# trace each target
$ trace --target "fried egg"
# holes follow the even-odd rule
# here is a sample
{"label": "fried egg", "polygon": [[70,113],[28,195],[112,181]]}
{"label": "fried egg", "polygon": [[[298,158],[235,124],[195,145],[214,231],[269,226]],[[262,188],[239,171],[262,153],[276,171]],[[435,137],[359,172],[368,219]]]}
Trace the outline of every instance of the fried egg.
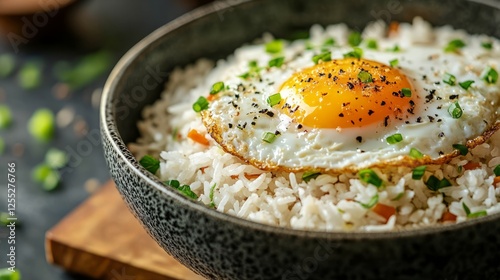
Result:
{"label": "fried egg", "polygon": [[[345,37],[324,37],[290,42],[269,40],[266,44],[249,46],[234,54],[233,60],[218,62],[223,70],[210,77],[213,83],[225,84],[216,94],[210,96],[208,109],[201,112],[204,125],[211,136],[226,151],[263,170],[339,172],[355,172],[365,168],[395,166],[415,167],[420,165],[445,163],[464,152],[464,147],[471,148],[487,140],[500,126],[499,120],[500,91],[496,69],[500,70],[500,56],[497,39],[468,35],[456,31],[456,38],[439,38],[439,29],[431,31],[432,38],[423,43],[407,43],[404,28],[414,28],[407,24],[402,26],[399,34],[374,40],[365,36],[359,45],[350,43],[349,32],[338,32]],[[489,48],[484,46],[485,39],[495,47]]]}

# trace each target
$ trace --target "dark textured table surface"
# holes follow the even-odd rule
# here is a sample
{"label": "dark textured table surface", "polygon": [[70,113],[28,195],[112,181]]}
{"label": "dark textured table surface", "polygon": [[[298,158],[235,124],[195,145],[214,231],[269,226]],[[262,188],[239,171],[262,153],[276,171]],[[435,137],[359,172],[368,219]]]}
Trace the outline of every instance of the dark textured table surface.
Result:
{"label": "dark textured table surface", "polygon": [[[60,11],[53,17],[49,14],[47,22],[37,26],[33,34],[12,33],[12,29],[0,31],[0,54],[10,53],[15,59],[17,67],[7,78],[0,78],[0,104],[7,104],[12,111],[13,123],[9,128],[0,130],[0,136],[6,143],[5,151],[0,158],[0,211],[5,212],[7,208],[7,163],[16,162],[16,215],[20,224],[16,229],[16,267],[21,271],[22,279],[87,279],[81,276],[71,275],[59,268],[48,264],[45,258],[44,233],[88,197],[92,191],[110,178],[103,156],[98,130],[99,126],[98,104],[100,91],[112,67],[123,54],[137,42],[152,31],[194,7],[192,2],[177,0],[148,0],[144,1],[130,0],[87,0]],[[88,54],[104,48],[111,53],[112,61],[108,70],[90,83],[77,90],[68,90],[53,76],[54,68],[60,60],[75,63]],[[61,170],[62,177],[61,184],[56,190],[48,192],[32,181],[31,174],[33,167],[42,162],[46,152],[51,146],[67,152],[69,156],[69,164]],[[27,122],[34,111],[40,108],[50,108],[56,115],[64,108],[68,114],[60,116],[54,139],[46,143],[40,143],[28,134]],[[38,88],[25,91],[18,82],[18,72],[25,62],[36,61],[43,65],[43,80]],[[0,230],[0,268],[8,267],[7,260],[8,247],[7,229],[3,226]],[[14,34],[26,39],[16,42]],[[41,20],[26,15],[28,21]],[[21,27],[27,28],[24,22]]]}

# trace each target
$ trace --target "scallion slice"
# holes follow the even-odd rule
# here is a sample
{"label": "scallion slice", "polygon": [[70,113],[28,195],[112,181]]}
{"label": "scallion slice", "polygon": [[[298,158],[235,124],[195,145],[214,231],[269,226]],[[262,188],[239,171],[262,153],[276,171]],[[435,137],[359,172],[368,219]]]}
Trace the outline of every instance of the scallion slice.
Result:
{"label": "scallion slice", "polygon": [[461,87],[466,90],[468,90],[475,81],[471,80],[466,80],[468,81],[461,82],[459,83],[460,87]]}
{"label": "scallion slice", "polygon": [[415,180],[420,180],[423,176],[425,174],[426,166],[424,165],[425,166],[420,166],[413,169],[412,174],[412,179]]}
{"label": "scallion slice", "polygon": [[373,196],[368,203],[364,204],[365,203],[360,203],[361,206],[367,209],[370,209],[378,203],[379,199],[379,198],[378,194],[377,194]]}
{"label": "scallion slice", "polygon": [[467,216],[470,214],[471,214],[470,208],[463,202],[462,201],[462,205],[465,212]]}
{"label": "scallion slice", "polygon": [[391,135],[386,138],[387,143],[392,145],[400,142],[404,139],[403,138],[402,134],[398,133]]}
{"label": "scallion slice", "polygon": [[414,148],[411,148],[409,154],[412,158],[418,159],[422,159],[423,158],[423,154],[418,150]]}
{"label": "scallion slice", "polygon": [[224,82],[220,82],[222,81],[218,82],[217,82],[212,85],[210,92],[211,95],[214,95],[222,91],[224,88],[225,87]]}
{"label": "scallion slice", "polygon": [[275,40],[270,42],[265,45],[265,49],[267,53],[274,54],[282,52],[284,46],[284,42],[281,40]]}
{"label": "scallion slice", "polygon": [[286,57],[277,57],[272,59],[268,62],[268,66],[271,67],[281,67],[283,65],[285,58]]}
{"label": "scallion slice", "polygon": [[184,195],[188,197],[196,200],[199,197],[191,190],[189,185],[181,185],[179,181],[177,180],[169,180],[164,183],[176,189],[182,193]]}
{"label": "scallion slice", "polygon": [[363,83],[369,83],[373,82],[373,80],[372,76],[369,72],[362,70],[358,73],[358,79]]}
{"label": "scallion slice", "polygon": [[160,161],[150,155],[144,155],[139,161],[140,164],[147,170],[153,174],[157,174],[156,173],[160,166]]}
{"label": "scallion slice", "polygon": [[402,94],[406,97],[410,97],[412,96],[412,92],[410,88],[402,88]]}
{"label": "scallion slice", "polygon": [[262,140],[265,142],[269,143],[273,143],[275,141],[277,137],[274,133],[270,132],[264,132],[262,136]]}
{"label": "scallion slice", "polygon": [[495,175],[496,176],[500,176],[500,164],[496,166],[493,171]]}
{"label": "scallion slice", "polygon": [[306,171],[302,176],[302,180],[306,182],[308,182],[312,179],[316,179],[322,173],[315,171]]}
{"label": "scallion slice", "polygon": [[456,119],[460,118],[463,114],[463,111],[461,107],[458,102],[455,102],[451,104],[448,109],[449,114],[453,117],[452,118]]}
{"label": "scallion slice", "polygon": [[314,56],[313,57],[312,59],[315,64],[318,64],[320,60],[321,61],[324,62],[331,61],[331,53],[332,52],[328,51]]}
{"label": "scallion slice", "polygon": [[208,109],[209,105],[209,103],[207,99],[205,97],[201,96],[200,96],[196,102],[194,103],[192,107],[195,112],[200,112],[204,110]]}
{"label": "scallion slice", "polygon": [[464,156],[468,154],[469,150],[467,146],[460,144],[453,144],[452,146],[454,149],[459,151],[462,156]]}
{"label": "scallion slice", "polygon": [[486,42],[482,42],[481,45],[484,48],[488,50],[491,50],[493,47],[493,43],[489,41],[484,41]]}
{"label": "scallion slice", "polygon": [[431,175],[425,184],[429,190],[436,191],[440,190],[439,189],[451,186],[451,183],[445,178],[444,178],[441,180],[436,177],[437,176]]}
{"label": "scallion slice", "polygon": [[455,52],[459,49],[460,49],[466,46],[466,45],[463,41],[459,39],[455,39],[455,40],[450,41],[446,47],[444,48],[445,52]]}
{"label": "scallion slice", "polygon": [[487,216],[487,211],[485,210],[481,210],[483,211],[479,211],[477,212],[471,213],[468,215],[466,216],[469,218],[476,218],[480,217]]}
{"label": "scallion slice", "polygon": [[356,47],[360,45],[362,41],[361,33],[356,31],[351,33],[350,33],[348,37],[348,42],[350,46]]}
{"label": "scallion slice", "polygon": [[488,67],[484,72],[483,77],[482,75],[483,80],[487,82],[489,84],[495,84],[498,80],[498,73],[494,68],[490,67]]}
{"label": "scallion slice", "polygon": [[394,67],[398,66],[399,62],[399,61],[398,59],[394,59],[389,62],[391,67]]}
{"label": "scallion slice", "polygon": [[382,186],[383,182],[377,174],[371,169],[364,169],[359,171],[358,175],[361,180],[365,182],[373,185],[378,188]]}
{"label": "scallion slice", "polygon": [[277,93],[272,95],[267,98],[267,103],[272,107],[280,103],[281,101],[281,97],[280,93]]}
{"label": "scallion slice", "polygon": [[335,40],[333,38],[329,38],[324,41],[322,46],[325,47],[331,47],[335,45]]}
{"label": "scallion slice", "polygon": [[358,59],[362,58],[363,54],[363,50],[360,48],[355,47],[354,50],[343,55],[344,58],[354,58]]}
{"label": "scallion slice", "polygon": [[377,40],[373,39],[370,39],[366,40],[366,45],[368,49],[374,49],[374,50],[378,49],[378,44]]}
{"label": "scallion slice", "polygon": [[444,77],[443,78],[443,82],[447,84],[452,85],[452,86],[456,84],[456,77],[453,75],[449,73],[445,73]]}
{"label": "scallion slice", "polygon": [[214,194],[216,186],[216,183],[214,183],[210,189],[209,197],[210,201],[209,205],[207,205],[211,208],[216,208],[216,206],[214,200]]}

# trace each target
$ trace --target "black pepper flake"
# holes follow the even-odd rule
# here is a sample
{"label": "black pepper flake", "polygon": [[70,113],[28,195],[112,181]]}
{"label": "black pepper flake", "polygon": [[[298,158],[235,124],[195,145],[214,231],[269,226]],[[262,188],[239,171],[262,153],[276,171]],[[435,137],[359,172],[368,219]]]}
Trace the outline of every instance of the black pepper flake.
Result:
{"label": "black pepper flake", "polygon": [[438,135],[440,138],[441,136],[441,138],[445,136],[444,132],[440,132]]}
{"label": "black pepper flake", "polygon": [[321,96],[325,96],[329,94],[326,92],[321,94],[323,95]]}
{"label": "black pepper flake", "polygon": [[310,83],[313,79],[310,77],[309,77],[306,82]]}
{"label": "black pepper flake", "polygon": [[441,156],[445,154],[444,153],[443,151],[439,151],[439,155]]}
{"label": "black pepper flake", "polygon": [[251,122],[251,125],[255,126],[256,124],[256,122]]}
{"label": "black pepper flake", "polygon": [[274,113],[270,111],[267,111],[266,113],[269,117],[273,117],[274,115]]}
{"label": "black pepper flake", "polygon": [[298,129],[302,129],[303,127],[303,125],[302,124],[298,124],[297,127]]}
{"label": "black pepper flake", "polygon": [[435,118],[431,116],[428,116],[428,118],[430,122],[434,122]]}
{"label": "black pepper flake", "polygon": [[374,112],[373,110],[369,110],[368,113],[369,117],[370,116],[375,113]]}
{"label": "black pepper flake", "polygon": [[319,73],[319,77],[321,77],[325,76],[325,73]]}
{"label": "black pepper flake", "polygon": [[276,130],[274,134],[276,135],[280,135],[281,134],[280,131]]}
{"label": "black pepper flake", "polygon": [[427,80],[427,75],[423,75],[422,78],[423,80]]}
{"label": "black pepper flake", "polygon": [[416,123],[422,123],[422,117],[418,117],[416,121],[418,122]]}
{"label": "black pepper flake", "polygon": [[434,84],[439,85],[442,83],[438,81],[439,82],[435,82]]}
{"label": "black pepper flake", "polygon": [[330,72],[328,75],[329,80],[330,79],[332,78],[332,74]]}
{"label": "black pepper flake", "polygon": [[239,99],[240,95],[239,97],[239,94],[236,94],[234,95],[236,99]]}
{"label": "black pepper flake", "polygon": [[340,69],[339,72],[339,74],[343,74],[346,72],[342,69]]}
{"label": "black pepper flake", "polygon": [[405,124],[410,124],[410,121],[405,121]]}
{"label": "black pepper flake", "polygon": [[438,110],[442,109],[442,106],[441,105],[437,107]]}
{"label": "black pepper flake", "polygon": [[381,76],[380,79],[381,77],[381,82],[386,82],[386,76]]}
{"label": "black pepper flake", "polygon": [[253,92],[256,94],[260,94],[260,92],[258,91]]}
{"label": "black pepper flake", "polygon": [[345,114],[341,113],[337,116],[342,117],[344,117],[344,115]]}
{"label": "black pepper flake", "polygon": [[409,103],[411,107],[414,107],[415,106],[415,102],[412,100],[410,100]]}
{"label": "black pepper flake", "polygon": [[389,120],[389,116],[386,116],[384,119],[384,126],[387,127],[389,123],[388,124]]}
{"label": "black pepper flake", "polygon": [[459,96],[457,95],[452,95],[448,98],[451,100],[457,99]]}
{"label": "black pepper flake", "polygon": [[407,112],[413,115],[414,113],[414,107],[407,109]]}
{"label": "black pepper flake", "polygon": [[351,124],[353,124],[354,126],[355,123],[352,119],[351,122],[350,120]]}
{"label": "black pepper flake", "polygon": [[438,119],[437,121],[438,123],[443,121],[441,120],[443,119]]}
{"label": "black pepper flake", "polygon": [[360,118],[358,120],[359,122],[363,122],[361,121],[364,119]]}
{"label": "black pepper flake", "polygon": [[243,125],[243,128],[246,128],[247,124],[247,123],[246,121]]}
{"label": "black pepper flake", "polygon": [[234,126],[233,125],[232,123],[229,123],[228,126],[230,129]]}
{"label": "black pepper flake", "polygon": [[357,136],[356,139],[360,144],[362,141],[362,137],[361,136]]}
{"label": "black pepper flake", "polygon": [[335,75],[333,78],[333,82],[334,80],[336,82],[338,79],[337,75],[336,77]]}
{"label": "black pepper flake", "polygon": [[258,106],[258,104],[256,103],[252,103],[252,105],[251,106],[255,108],[259,107]]}
{"label": "black pepper flake", "polygon": [[351,91],[354,87],[354,86],[351,82],[348,82],[347,85]]}
{"label": "black pepper flake", "polygon": [[385,106],[386,104],[385,100],[384,102],[383,100],[380,104],[381,106]]}

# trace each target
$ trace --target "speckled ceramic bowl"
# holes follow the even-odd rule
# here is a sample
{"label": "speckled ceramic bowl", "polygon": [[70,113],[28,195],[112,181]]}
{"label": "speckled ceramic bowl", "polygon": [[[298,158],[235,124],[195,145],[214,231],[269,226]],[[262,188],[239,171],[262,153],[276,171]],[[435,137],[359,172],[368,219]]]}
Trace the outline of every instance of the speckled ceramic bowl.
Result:
{"label": "speckled ceramic bowl", "polygon": [[352,1],[315,0],[231,1],[219,1],[192,12],[164,26],[139,43],[123,57],[112,73],[105,87],[101,111],[101,127],[105,154],[113,177],[125,201],[150,234],[164,249],[189,268],[210,279],[459,279],[500,279],[500,215],[494,215],[451,226],[443,226],[403,232],[373,233],[331,233],[293,230],[258,224],[217,212],[186,198],[175,191],[168,189],[157,179],[140,166],[125,145],[138,137],[136,125],[143,107],[157,100],[170,71],[175,67],[189,64],[202,57],[217,59],[224,57],[242,44],[260,36],[265,31],[270,31],[278,37],[286,37],[296,30],[304,30],[314,23],[327,24],[344,22],[353,28],[362,28],[368,22],[377,19],[388,21],[409,21],[418,14],[435,25],[450,24],[473,33],[484,33],[500,37],[500,12],[498,2],[456,0],[444,1],[417,0],[407,1],[390,0]]}

